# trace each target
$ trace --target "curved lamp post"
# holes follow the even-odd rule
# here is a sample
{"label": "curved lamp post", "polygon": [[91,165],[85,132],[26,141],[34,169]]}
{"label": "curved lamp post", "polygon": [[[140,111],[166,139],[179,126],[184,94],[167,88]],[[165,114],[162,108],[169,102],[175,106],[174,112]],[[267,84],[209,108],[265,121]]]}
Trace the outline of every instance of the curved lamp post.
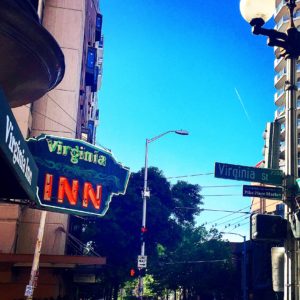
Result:
{"label": "curved lamp post", "polygon": [[245,300],[247,299],[247,271],[246,273],[247,267],[246,260],[247,256],[246,247],[246,236],[238,233],[228,232],[219,232],[222,234],[230,234],[242,237],[243,239],[243,254],[242,271],[242,285],[243,295],[242,299]]}
{"label": "curved lamp post", "polygon": [[[146,139],[145,148],[145,157],[144,178],[144,185],[142,194],[143,202],[142,223],[142,229],[141,227],[142,235],[146,230],[146,214],[147,200],[147,196],[149,199],[150,195],[150,191],[148,189],[148,145],[153,142],[167,134],[172,133],[174,133],[180,135],[189,135],[189,132],[185,130],[169,130],[150,139]],[[139,297],[142,298],[143,292],[143,276],[139,275]],[[142,240],[141,251],[141,256],[145,256],[145,242],[146,241]]]}
{"label": "curved lamp post", "polygon": [[[298,176],[297,155],[297,151],[296,96],[297,87],[296,82],[296,61],[300,55],[300,33],[295,26],[294,21],[294,11],[296,7],[296,0],[285,0],[290,16],[290,23],[289,27],[285,33],[272,29],[266,29],[262,27],[265,23],[273,14],[275,10],[275,0],[241,0],[240,5],[241,15],[251,24],[253,34],[258,35],[263,35],[268,37],[267,45],[279,47],[276,52],[277,58],[284,57],[286,61],[285,103],[285,140],[286,146],[285,153],[285,182],[284,186],[285,194],[284,198],[285,206],[285,216],[288,221],[291,228],[297,223],[295,219],[295,213],[297,209],[295,198],[295,181]],[[285,259],[284,300],[298,300],[300,296],[299,287],[299,270],[297,266],[298,260],[299,244],[292,235],[291,230],[288,230],[288,236],[285,243]]]}

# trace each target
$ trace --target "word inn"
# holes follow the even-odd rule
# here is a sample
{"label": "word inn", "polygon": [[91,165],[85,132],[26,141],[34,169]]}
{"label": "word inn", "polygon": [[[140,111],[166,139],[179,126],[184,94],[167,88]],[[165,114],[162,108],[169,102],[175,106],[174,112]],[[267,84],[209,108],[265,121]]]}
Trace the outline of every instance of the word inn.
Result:
{"label": "word inn", "polygon": [[[72,182],[72,187],[67,178],[61,175],[58,180],[57,193],[57,203],[64,203],[65,197],[70,205],[71,206],[76,206],[78,202],[78,196],[80,188],[79,185],[79,181],[75,179]],[[82,192],[82,207],[87,208],[90,202],[95,209],[99,210],[101,206],[102,198],[102,185],[97,185],[95,191],[91,183],[87,182],[84,182]],[[43,199],[46,201],[52,201],[53,197],[52,198],[54,175],[47,173],[45,176],[44,188]]]}

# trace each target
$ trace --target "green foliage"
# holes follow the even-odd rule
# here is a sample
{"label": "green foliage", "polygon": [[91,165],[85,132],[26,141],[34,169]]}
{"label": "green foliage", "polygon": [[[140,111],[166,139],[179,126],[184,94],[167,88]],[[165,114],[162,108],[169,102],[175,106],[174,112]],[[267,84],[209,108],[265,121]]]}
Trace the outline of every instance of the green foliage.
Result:
{"label": "green foliage", "polygon": [[[148,169],[148,184],[151,195],[147,202],[147,232],[145,233],[146,253],[148,257],[148,265],[145,294],[149,295],[153,294],[162,295],[166,289],[188,288],[195,293],[209,289],[218,290],[224,288],[227,283],[226,279],[231,269],[228,247],[220,240],[220,236],[216,230],[207,231],[204,227],[195,227],[195,216],[200,213],[200,207],[202,199],[200,186],[181,181],[172,186],[164,176],[161,170],[152,167]],[[137,267],[137,257],[140,253],[141,243],[142,208],[143,204],[141,194],[143,187],[144,169],[136,173],[132,173],[125,196],[115,196],[105,217],[95,219],[89,218],[83,222],[77,218],[72,220],[71,227],[76,229],[72,233],[87,245],[92,245],[93,249],[101,255],[107,257],[107,264],[98,275],[100,281],[103,286],[117,289],[126,283],[126,295],[132,298],[132,290],[136,288],[137,283],[130,278],[130,269]],[[214,263],[192,263],[192,261],[203,260],[224,260],[224,262]]]}
{"label": "green foliage", "polygon": [[[129,270],[137,265],[137,257],[140,252],[141,242],[142,205],[142,199],[141,194],[143,187],[144,171],[142,170],[136,173],[132,173],[129,182],[126,194],[122,196],[115,196],[105,217],[96,219],[89,218],[82,224],[75,224],[82,222],[77,218],[72,220],[72,227],[78,230],[72,233],[85,243],[93,241],[94,250],[101,255],[107,257],[106,279],[115,281],[121,284],[129,278]],[[186,203],[190,198],[192,205],[196,206],[201,203],[201,196],[196,193],[201,189],[197,186],[191,185],[181,182],[179,187],[171,186],[161,171],[152,167],[148,169],[148,185],[152,196],[147,201],[147,232],[145,233],[146,245],[146,253],[150,258],[157,256],[156,245],[159,244],[166,246],[170,249],[174,249],[180,239],[181,233],[181,227],[178,223],[183,222],[184,216],[183,212],[178,213],[174,209],[176,205]],[[189,211],[187,214],[187,222],[193,222],[193,217]],[[187,195],[179,190],[184,188]]]}
{"label": "green foliage", "polygon": [[174,201],[175,209],[175,216],[179,224],[194,224],[194,216],[200,213],[200,209],[199,204],[203,204],[202,201],[202,196],[200,195],[201,189],[199,185],[194,185],[183,181],[179,181],[171,188],[172,196]]}
{"label": "green foliage", "polygon": [[229,288],[236,282],[234,266],[232,264],[230,247],[228,243],[220,240],[220,235],[215,229],[208,231],[202,226],[198,227],[190,226],[185,226],[182,232],[182,239],[173,252],[162,252],[156,265],[152,265],[152,271],[155,281],[152,287],[157,293],[163,292],[164,289],[175,290],[180,287],[189,290],[189,294],[198,295],[217,293],[231,297],[233,290]]}

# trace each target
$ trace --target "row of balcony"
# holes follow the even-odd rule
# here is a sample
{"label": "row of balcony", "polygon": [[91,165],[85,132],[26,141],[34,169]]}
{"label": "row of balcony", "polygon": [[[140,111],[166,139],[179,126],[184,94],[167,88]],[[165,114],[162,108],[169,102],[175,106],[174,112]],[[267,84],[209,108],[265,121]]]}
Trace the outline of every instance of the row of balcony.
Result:
{"label": "row of balcony", "polygon": [[[286,79],[286,69],[285,67],[275,75],[274,80],[274,84],[276,88],[280,88],[284,83]],[[299,77],[300,79],[300,65],[299,62],[296,66],[296,70],[297,74]]]}
{"label": "row of balcony", "polygon": [[[286,145],[285,141],[282,141],[280,144],[280,152],[284,152],[285,151],[285,147]],[[298,149],[300,149],[300,137],[298,137],[297,142]],[[298,155],[299,157],[297,158],[300,158],[300,151]]]}
{"label": "row of balcony", "polygon": [[[282,17],[282,15],[287,13],[286,5],[286,1],[284,0],[282,0],[277,6],[275,11],[274,18],[275,20]],[[298,0],[296,1],[297,7],[300,2],[300,0]]]}
{"label": "row of balcony", "polygon": [[[280,168],[283,169],[283,168],[285,164],[284,165],[285,149],[285,144],[284,142],[280,144],[280,160],[281,158]],[[298,166],[299,169],[300,166],[300,152],[298,152],[297,162]],[[300,142],[298,138],[298,151],[300,147]]]}
{"label": "row of balcony", "polygon": [[[275,119],[279,119],[280,117],[284,117],[285,115],[285,107],[284,105],[279,107],[278,108],[275,113]],[[299,111],[300,109],[300,99],[297,99],[297,104],[296,102],[297,108]]]}
{"label": "row of balcony", "polygon": [[[276,30],[284,32],[287,30],[287,27],[289,23],[290,18],[289,15],[284,15],[277,23],[275,27]],[[299,25],[300,17],[300,12],[299,10],[294,13],[294,18],[295,26],[297,27]]]}
{"label": "row of balcony", "polygon": [[[285,131],[285,123],[282,123],[280,126],[280,134],[283,138],[284,137]],[[300,128],[300,117],[298,117],[297,122],[297,129],[299,132]],[[299,141],[300,141],[300,137],[298,137],[298,146],[300,146]]]}
{"label": "row of balcony", "polygon": [[[283,87],[279,89],[278,89],[276,93],[274,95],[274,101],[276,105],[276,106],[281,107],[279,106],[284,106],[285,104],[285,91]],[[300,90],[300,82],[297,82],[298,94]],[[299,70],[300,72],[300,68],[299,66]]]}

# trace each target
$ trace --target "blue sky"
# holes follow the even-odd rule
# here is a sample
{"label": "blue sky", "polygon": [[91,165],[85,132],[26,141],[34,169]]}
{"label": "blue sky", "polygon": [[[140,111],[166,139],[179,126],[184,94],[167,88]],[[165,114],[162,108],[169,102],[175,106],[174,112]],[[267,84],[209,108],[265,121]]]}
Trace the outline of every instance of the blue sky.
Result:
{"label": "blue sky", "polygon": [[[275,111],[274,98],[274,50],[267,46],[265,37],[251,35],[251,26],[244,21],[239,12],[239,1],[169,0],[101,0],[100,6],[103,16],[104,54],[104,62],[102,88],[99,93],[100,122],[97,132],[97,143],[111,149],[118,161],[136,171],[144,166],[145,146],[145,139],[153,137],[168,130],[183,129],[190,131],[189,137],[169,134],[149,145],[149,165],[159,167],[167,177],[213,172],[215,161],[220,162],[253,166],[262,159],[263,140],[262,135],[266,122],[273,120]],[[205,186],[234,185],[242,185],[242,182],[216,179],[212,174],[184,178],[186,181],[204,186],[201,194],[206,195],[203,208],[213,209],[236,210],[249,206],[250,198],[242,198],[242,186],[235,187],[213,188]],[[249,226],[245,225],[233,230],[234,226],[223,228],[230,223],[244,224],[248,221],[241,215],[235,214],[213,223],[223,223],[217,229],[244,234],[248,234]],[[214,221],[229,214],[221,212],[203,212],[198,219],[199,224]],[[235,196],[207,196],[229,194]]]}

